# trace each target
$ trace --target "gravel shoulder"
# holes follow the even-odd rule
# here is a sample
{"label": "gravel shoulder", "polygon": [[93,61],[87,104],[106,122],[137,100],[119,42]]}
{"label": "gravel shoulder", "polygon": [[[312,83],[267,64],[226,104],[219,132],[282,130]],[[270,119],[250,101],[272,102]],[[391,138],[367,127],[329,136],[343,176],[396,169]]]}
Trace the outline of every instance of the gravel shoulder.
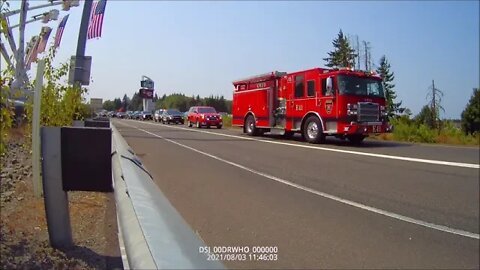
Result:
{"label": "gravel shoulder", "polygon": [[117,227],[115,211],[115,202],[113,194],[88,192],[69,192],[69,208],[74,244],[72,248],[61,250],[50,248],[43,197],[37,198],[33,196],[32,178],[31,155],[23,146],[25,142],[22,130],[13,130],[12,135],[9,140],[7,153],[1,157],[0,202],[0,269],[94,269],[123,269],[118,242]]}

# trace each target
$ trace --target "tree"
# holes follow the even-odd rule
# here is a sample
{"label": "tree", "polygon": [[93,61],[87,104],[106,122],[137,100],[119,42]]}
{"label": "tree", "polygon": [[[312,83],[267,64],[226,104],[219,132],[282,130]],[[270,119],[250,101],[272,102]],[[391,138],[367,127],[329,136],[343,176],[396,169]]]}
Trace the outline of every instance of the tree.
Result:
{"label": "tree", "polygon": [[122,101],[122,106],[125,110],[127,109],[130,102],[130,100],[126,94],[124,94]]}
{"label": "tree", "polygon": [[434,118],[435,120],[434,114],[431,107],[428,105],[424,105],[418,115],[415,116],[415,121],[420,124],[424,124],[430,127],[433,127],[434,125]]}
{"label": "tree", "polygon": [[394,89],[395,85],[393,82],[394,78],[394,73],[390,71],[391,66],[387,59],[385,55],[380,58],[380,65],[376,72],[381,75],[383,82],[383,86],[385,91],[385,95],[387,102],[387,109],[386,107],[388,117],[390,118],[398,114],[402,113],[405,109],[400,107],[403,101],[398,102],[394,102],[397,97]]}
{"label": "tree", "polygon": [[329,57],[322,59],[328,62],[327,63],[326,66],[336,68],[345,67],[349,68],[355,66],[355,59],[356,55],[354,50],[351,47],[348,40],[344,35],[341,29],[340,30],[338,36],[332,43],[335,51],[328,52]]}
{"label": "tree", "polygon": [[103,109],[107,110],[108,111],[113,111],[115,110],[115,106],[113,101],[109,100],[105,100],[103,103]]}
{"label": "tree", "polygon": [[122,107],[122,100],[121,102],[120,98],[115,98],[113,101],[114,105],[114,109],[117,111],[118,110]]}
{"label": "tree", "polygon": [[138,111],[142,110],[142,106],[143,106],[142,102],[142,98],[140,97],[138,93],[134,93],[128,107],[126,108],[131,111]]}
{"label": "tree", "polygon": [[476,132],[480,132],[480,88],[474,88],[473,93],[466,107],[463,111],[461,115],[461,120],[462,128],[466,134],[472,134]]}
{"label": "tree", "polygon": [[440,113],[439,115],[440,110],[444,111],[444,109],[441,105],[441,101],[443,96],[443,92],[439,89],[435,87],[434,80],[432,80],[432,84],[429,88],[430,91],[427,94],[427,100],[429,100],[429,105],[431,110],[432,116],[432,121],[430,127],[431,128],[436,128],[438,127],[438,123],[440,119]]}

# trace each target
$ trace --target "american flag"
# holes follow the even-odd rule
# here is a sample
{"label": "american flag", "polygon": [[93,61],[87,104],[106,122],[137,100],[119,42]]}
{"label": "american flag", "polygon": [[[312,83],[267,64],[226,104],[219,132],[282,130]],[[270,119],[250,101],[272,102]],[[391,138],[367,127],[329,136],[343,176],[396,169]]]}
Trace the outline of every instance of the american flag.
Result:
{"label": "american flag", "polygon": [[94,2],[92,8],[89,24],[87,35],[87,39],[97,38],[101,37],[103,21],[106,5],[106,0],[99,0],[101,1]]}
{"label": "american flag", "polygon": [[49,27],[42,27],[41,33],[40,36],[40,41],[39,45],[37,49],[37,53],[41,53],[45,51],[48,40],[52,29]]}
{"label": "american flag", "polygon": [[59,47],[64,30],[68,19],[69,15],[64,16],[58,27],[57,30],[55,38],[54,46],[55,48]]}
{"label": "american flag", "polygon": [[36,61],[38,52],[38,48],[40,41],[40,37],[38,36],[34,36],[29,44],[31,45],[27,53],[25,65],[26,65],[27,70],[29,70],[32,62]]}

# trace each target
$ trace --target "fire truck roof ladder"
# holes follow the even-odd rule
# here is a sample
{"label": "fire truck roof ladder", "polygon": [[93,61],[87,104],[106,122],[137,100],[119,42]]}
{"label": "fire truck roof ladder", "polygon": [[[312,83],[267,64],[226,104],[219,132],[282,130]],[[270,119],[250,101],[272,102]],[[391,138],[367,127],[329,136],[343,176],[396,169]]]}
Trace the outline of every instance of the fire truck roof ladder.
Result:
{"label": "fire truck roof ladder", "polygon": [[266,73],[258,75],[252,76],[234,81],[233,84],[235,84],[245,82],[258,82],[267,80],[273,77],[274,77],[278,78],[287,74],[286,72],[273,71],[273,72]]}

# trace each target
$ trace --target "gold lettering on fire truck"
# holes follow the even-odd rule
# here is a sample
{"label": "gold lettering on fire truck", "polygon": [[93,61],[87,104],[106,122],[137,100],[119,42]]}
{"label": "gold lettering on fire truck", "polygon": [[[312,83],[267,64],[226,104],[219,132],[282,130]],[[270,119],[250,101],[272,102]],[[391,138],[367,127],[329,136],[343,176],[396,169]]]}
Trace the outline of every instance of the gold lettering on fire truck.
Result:
{"label": "gold lettering on fire truck", "polygon": [[331,114],[333,106],[333,100],[327,100],[325,103],[325,109],[327,114]]}
{"label": "gold lettering on fire truck", "polygon": [[264,82],[262,83],[257,83],[257,88],[262,88],[266,87],[266,83]]}

